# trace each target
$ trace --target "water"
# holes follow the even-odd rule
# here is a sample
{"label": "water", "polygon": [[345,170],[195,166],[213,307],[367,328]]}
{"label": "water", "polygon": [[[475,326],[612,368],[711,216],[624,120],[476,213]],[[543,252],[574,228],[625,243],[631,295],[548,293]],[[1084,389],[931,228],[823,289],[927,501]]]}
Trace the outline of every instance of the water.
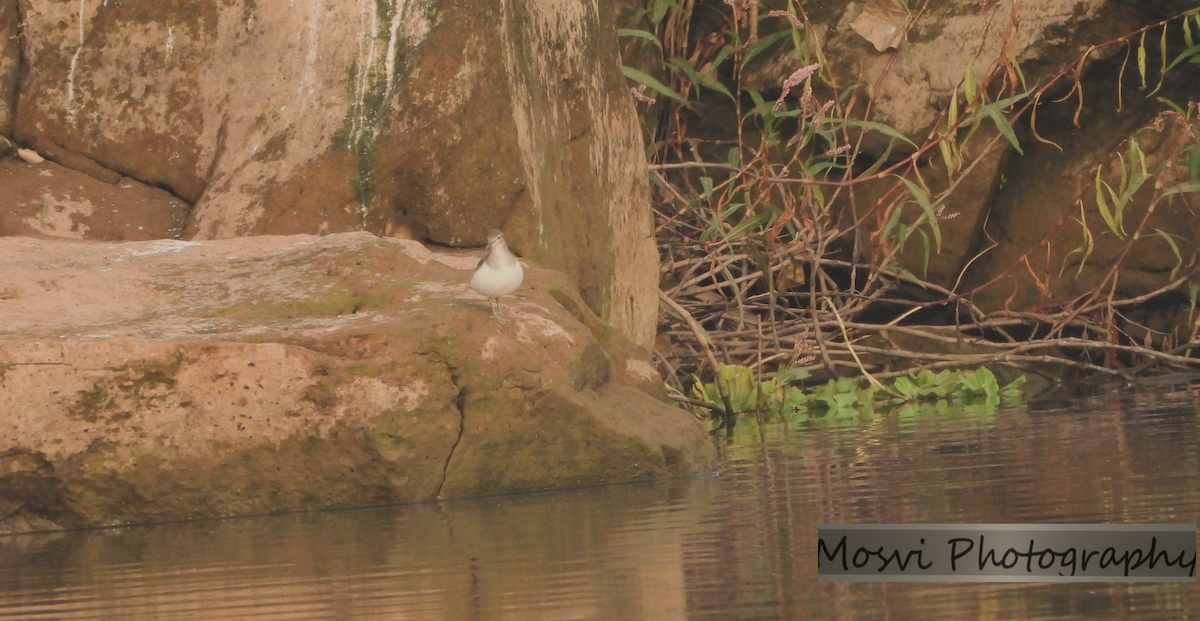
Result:
{"label": "water", "polygon": [[1116,393],[1054,405],[1004,408],[992,414],[957,411],[822,424],[743,424],[723,452],[721,476],[426,504],[0,538],[0,619],[508,619],[525,621],[570,619],[723,620],[784,619],[1200,619],[1200,593],[1194,583],[1087,584],[837,584],[816,582],[816,528],[819,523],[1195,523],[1200,515],[1200,388],[1169,392]]}

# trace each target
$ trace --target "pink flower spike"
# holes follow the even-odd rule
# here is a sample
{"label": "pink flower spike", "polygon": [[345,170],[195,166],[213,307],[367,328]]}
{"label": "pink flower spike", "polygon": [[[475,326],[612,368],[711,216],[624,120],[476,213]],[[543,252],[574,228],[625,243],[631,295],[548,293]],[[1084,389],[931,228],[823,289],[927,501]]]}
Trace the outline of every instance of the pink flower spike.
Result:
{"label": "pink flower spike", "polygon": [[834,105],[835,101],[831,99],[825,102],[813,117],[812,122],[814,126],[820,125],[820,124],[828,110]]}
{"label": "pink flower spike", "polygon": [[783,105],[784,100],[789,93],[791,89],[797,86],[816,72],[821,63],[816,63],[801,68],[796,71],[783,82],[783,90],[774,107],[776,109]]}
{"label": "pink flower spike", "polygon": [[655,104],[657,99],[644,95],[648,85],[643,84],[635,88],[630,88],[630,90],[635,99],[648,104]]}
{"label": "pink flower spike", "polygon": [[826,155],[833,156],[840,155],[847,152],[850,148],[850,144],[845,144],[841,146],[827,151],[826,150]]}
{"label": "pink flower spike", "polygon": [[1161,132],[1163,127],[1163,123],[1164,119],[1170,119],[1176,122],[1183,130],[1188,132],[1191,137],[1195,139],[1196,135],[1185,117],[1179,113],[1173,110],[1165,110],[1155,117],[1152,125],[1155,130]]}
{"label": "pink flower spike", "polygon": [[804,24],[796,15],[790,12],[781,10],[773,10],[768,12],[767,16],[783,17],[788,19],[795,25],[797,29],[804,29]]}

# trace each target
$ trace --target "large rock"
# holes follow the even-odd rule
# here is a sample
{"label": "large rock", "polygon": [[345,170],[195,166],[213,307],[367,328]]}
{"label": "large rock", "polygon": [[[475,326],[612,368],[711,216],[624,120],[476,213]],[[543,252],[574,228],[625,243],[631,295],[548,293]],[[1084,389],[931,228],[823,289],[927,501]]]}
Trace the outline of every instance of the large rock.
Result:
{"label": "large rock", "polygon": [[31,164],[16,158],[0,158],[0,188],[4,189],[0,202],[0,236],[29,235],[114,240],[148,240],[178,237],[181,233],[191,206],[161,189],[148,186],[132,179],[122,178],[112,185],[49,161]]}
{"label": "large rock", "polygon": [[417,242],[348,233],[325,236],[272,236],[203,242],[159,241],[116,244],[56,239],[0,238],[0,532],[427,499],[701,473],[714,470],[714,447],[695,418],[650,396],[663,385],[641,350],[597,319],[559,273],[529,267],[523,288],[503,300],[508,325],[490,319],[486,301],[465,285],[476,257],[431,252]]}
{"label": "large rock", "polygon": [[447,0],[235,0],[219,3],[149,0],[75,3],[21,0],[25,72],[17,107],[15,138],[58,162],[111,182],[120,174],[167,189],[193,205],[184,238],[213,239],[254,234],[325,233],[358,230],[417,237],[452,246],[482,245],[489,229],[503,226],[514,249],[541,265],[566,272],[592,310],[643,346],[651,342],[657,311],[655,258],[643,148],[633,105],[619,68],[615,30],[606,2],[542,0],[455,2]]}
{"label": "large rock", "polygon": [[[1080,133],[1065,131],[1049,134],[1064,150],[1048,145],[1031,145],[1028,158],[1013,158],[1007,173],[1014,181],[996,192],[986,233],[996,246],[972,264],[963,281],[963,290],[978,289],[972,299],[986,311],[1035,308],[1061,304],[1095,290],[1122,299],[1148,295],[1186,274],[1195,275],[1195,248],[1191,243],[1200,233],[1200,216],[1195,210],[1197,192],[1177,193],[1178,185],[1188,181],[1188,153],[1182,147],[1196,144],[1196,138],[1173,118],[1162,118],[1142,126],[1136,116],[1105,116],[1090,121],[1108,130]],[[1107,224],[1096,201],[1096,174],[1119,195],[1123,192],[1121,177],[1136,178],[1143,166],[1130,151],[1133,142],[1144,156],[1145,171],[1157,175],[1146,180],[1121,208],[1119,225],[1115,231]],[[1153,327],[1166,333],[1175,328],[1173,322],[1155,321]],[[1182,294],[1170,301],[1187,309],[1188,303]],[[1116,202],[1109,196],[1105,201],[1110,212],[1116,212]],[[1116,105],[1103,95],[1098,106]],[[1187,319],[1181,319],[1180,329],[1189,330]]]}
{"label": "large rock", "polygon": [[3,155],[3,138],[12,134],[19,74],[20,58],[19,36],[20,32],[17,0],[0,0],[0,155]]}
{"label": "large rock", "polygon": [[[844,84],[870,84],[872,120],[890,125],[920,145],[944,111],[953,91],[960,90],[970,64],[981,85],[1000,68],[1005,53],[1021,64],[1029,86],[1054,74],[1093,45],[1139,26],[1132,9],[1101,0],[1044,0],[1037,2],[959,0],[929,4],[912,26],[901,53],[896,50],[909,18],[898,0],[867,0],[853,3],[835,3],[813,9],[814,28],[836,77]],[[791,46],[778,46],[747,72],[747,83],[757,88],[777,92],[785,79],[799,67]],[[877,136],[872,136],[871,150],[881,151]],[[787,27],[785,20],[777,20],[777,27]]]}

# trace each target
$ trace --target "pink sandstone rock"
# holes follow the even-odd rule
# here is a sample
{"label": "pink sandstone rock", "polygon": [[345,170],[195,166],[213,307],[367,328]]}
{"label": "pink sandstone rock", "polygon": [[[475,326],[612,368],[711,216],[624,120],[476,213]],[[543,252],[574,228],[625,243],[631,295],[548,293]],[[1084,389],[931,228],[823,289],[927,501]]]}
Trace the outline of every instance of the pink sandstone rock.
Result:
{"label": "pink sandstone rock", "polygon": [[198,242],[170,240],[118,243],[58,239],[0,238],[0,532],[404,501],[711,472],[715,450],[695,418],[650,396],[662,386],[638,348],[601,323],[556,272],[528,267],[525,285],[504,302],[510,325],[490,320],[486,301],[466,285],[477,256],[431,251],[417,242],[348,233],[325,236],[269,236]]}

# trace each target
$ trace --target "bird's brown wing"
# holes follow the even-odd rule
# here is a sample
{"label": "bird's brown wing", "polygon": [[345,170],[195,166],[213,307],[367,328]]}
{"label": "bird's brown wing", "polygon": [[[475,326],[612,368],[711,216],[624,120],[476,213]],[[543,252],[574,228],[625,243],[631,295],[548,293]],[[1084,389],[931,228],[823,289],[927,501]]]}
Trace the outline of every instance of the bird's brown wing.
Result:
{"label": "bird's brown wing", "polygon": [[476,271],[477,271],[484,265],[487,260],[489,255],[485,254],[478,262],[476,267]]}

